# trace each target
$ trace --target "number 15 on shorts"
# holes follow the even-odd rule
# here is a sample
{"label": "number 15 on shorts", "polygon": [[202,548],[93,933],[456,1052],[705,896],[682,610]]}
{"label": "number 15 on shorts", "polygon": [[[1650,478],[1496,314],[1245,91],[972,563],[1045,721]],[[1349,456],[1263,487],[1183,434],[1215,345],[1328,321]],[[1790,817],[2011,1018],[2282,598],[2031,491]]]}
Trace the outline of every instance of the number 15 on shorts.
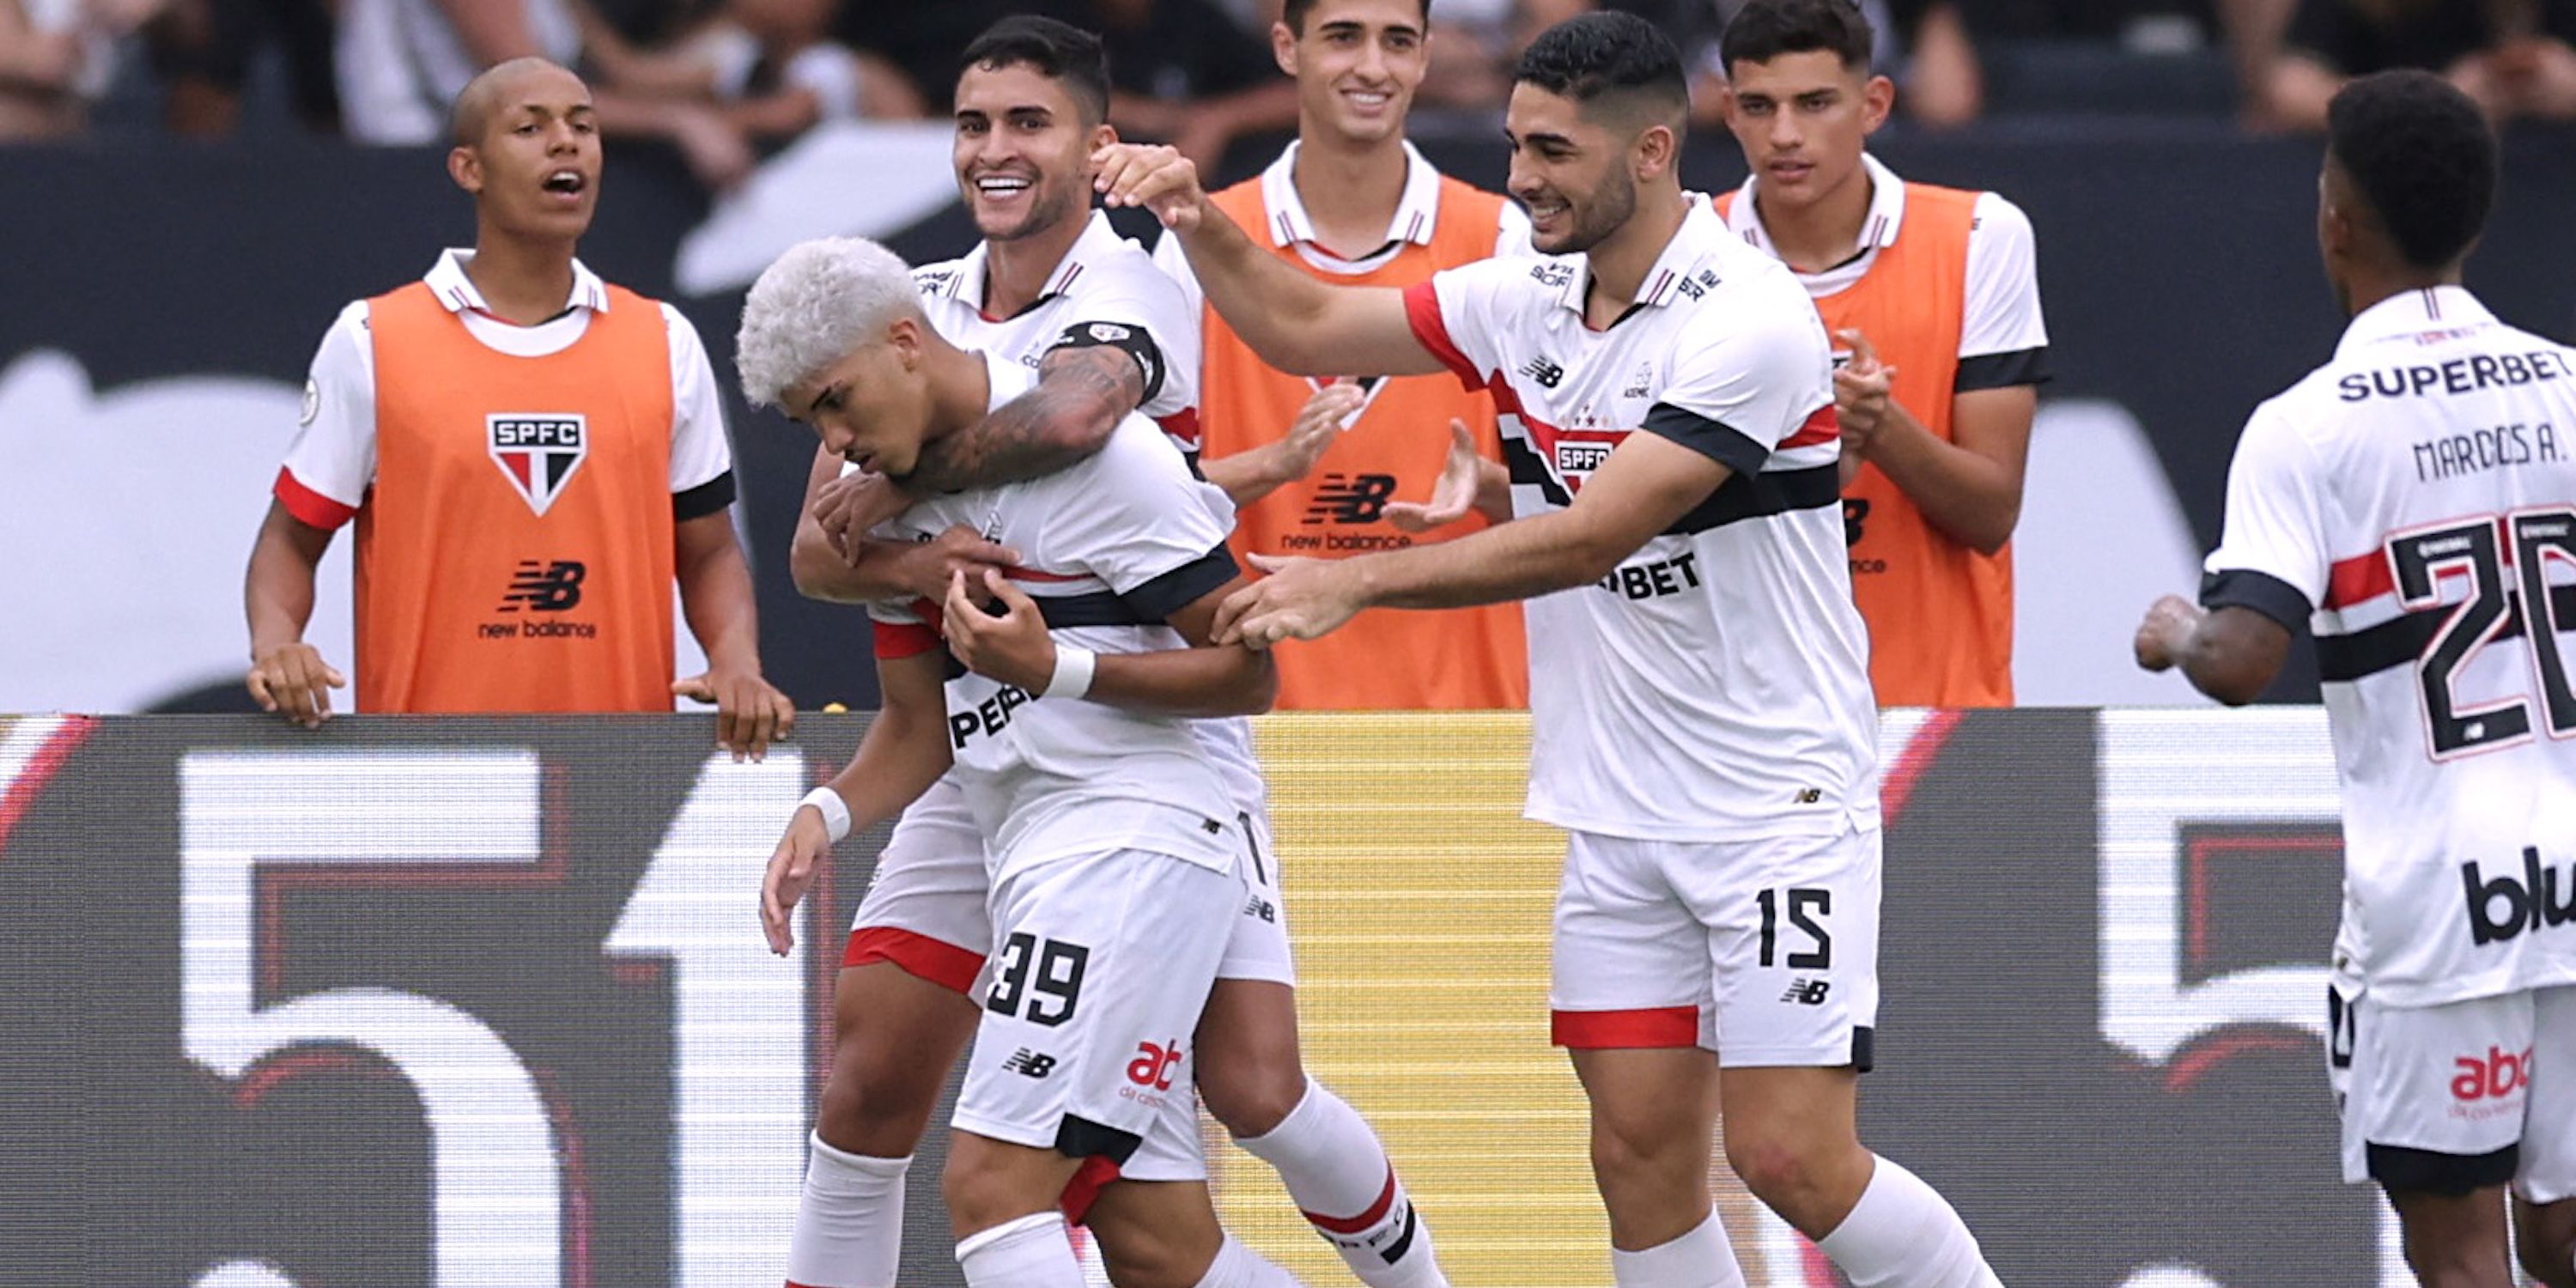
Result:
{"label": "number 15 on shorts", "polygon": [[1784,916],[1790,941],[1785,964],[1789,969],[1820,970],[1832,968],[1832,939],[1822,920],[1832,912],[1832,891],[1827,888],[1765,888],[1755,896],[1759,914],[1758,965],[1767,968],[1779,965]]}

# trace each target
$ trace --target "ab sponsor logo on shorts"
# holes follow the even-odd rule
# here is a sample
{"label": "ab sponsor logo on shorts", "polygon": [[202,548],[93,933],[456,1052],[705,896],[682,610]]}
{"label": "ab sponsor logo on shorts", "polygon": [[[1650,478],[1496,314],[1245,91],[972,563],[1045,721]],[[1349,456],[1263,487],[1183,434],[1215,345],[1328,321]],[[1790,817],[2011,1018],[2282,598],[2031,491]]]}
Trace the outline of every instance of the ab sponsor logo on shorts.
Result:
{"label": "ab sponsor logo on shorts", "polygon": [[1127,1067],[1128,1086],[1119,1087],[1119,1096],[1153,1107],[1162,1107],[1165,1094],[1172,1089],[1178,1069],[1185,1055],[1182,1043],[1176,1038],[1166,1043],[1147,1041],[1137,1044],[1138,1055]]}
{"label": "ab sponsor logo on shorts", "polygon": [[2455,1103],[2449,1108],[2450,1117],[2477,1120],[2522,1112],[2522,1092],[2531,1085],[2533,1051],[2529,1047],[2516,1054],[2490,1044],[2484,1056],[2463,1055],[2453,1062],[2458,1072],[2451,1082],[2450,1091]]}
{"label": "ab sponsor logo on shorts", "polygon": [[2523,848],[2520,880],[2511,871],[2488,880],[2479,863],[2473,860],[2461,865],[2469,929],[2475,946],[2511,941],[2527,931],[2555,930],[2576,921],[2576,863],[2571,863],[2564,872],[2545,866],[2535,845]]}

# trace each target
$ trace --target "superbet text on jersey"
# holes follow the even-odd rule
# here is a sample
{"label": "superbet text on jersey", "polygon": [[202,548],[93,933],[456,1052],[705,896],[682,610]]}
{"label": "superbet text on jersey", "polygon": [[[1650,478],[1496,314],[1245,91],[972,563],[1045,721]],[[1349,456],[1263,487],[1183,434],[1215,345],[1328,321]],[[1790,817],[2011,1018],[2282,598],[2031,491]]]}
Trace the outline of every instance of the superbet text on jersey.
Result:
{"label": "superbet text on jersey", "polygon": [[2576,982],[2576,555],[2576,352],[2502,324],[2462,288],[2404,291],[2357,316],[2329,364],[2258,409],[2246,428],[2231,471],[2224,541],[2208,560],[2204,604],[2241,606],[2313,632],[2343,787],[2347,865],[2345,914],[2336,949],[2337,978],[2388,1006],[2428,1006]]}

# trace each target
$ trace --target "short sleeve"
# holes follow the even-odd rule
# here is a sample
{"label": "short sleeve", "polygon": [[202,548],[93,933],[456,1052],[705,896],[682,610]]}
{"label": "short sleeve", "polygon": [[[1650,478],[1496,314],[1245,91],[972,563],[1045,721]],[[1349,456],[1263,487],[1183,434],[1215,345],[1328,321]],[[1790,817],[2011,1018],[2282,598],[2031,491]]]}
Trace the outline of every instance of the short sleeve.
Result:
{"label": "short sleeve", "polygon": [[1067,309],[1068,324],[1050,341],[1049,349],[1077,344],[1110,343],[1128,351],[1138,362],[1148,395],[1139,409],[1159,422],[1187,415],[1194,423],[1198,402],[1199,345],[1197,316],[1173,280],[1136,259],[1121,257],[1113,270]]}
{"label": "short sleeve", "polygon": [[730,504],[732,460],[723,407],[717,383],[704,347],[693,325],[671,305],[663,304],[670,356],[673,393],[673,419],[669,487],[675,497],[704,493],[704,489],[720,484],[724,499],[699,512],[710,512]]}
{"label": "short sleeve", "polygon": [[2035,235],[2025,212],[1995,193],[1983,193],[1977,200],[1968,248],[1962,332],[1955,388],[1957,392],[2038,384],[2047,380],[2047,337],[2036,278]]}
{"label": "short sleeve", "polygon": [[2222,542],[2206,561],[2201,600],[2204,607],[2249,607],[2294,631],[2302,629],[2327,588],[2332,561],[2325,542],[2318,490],[2324,475],[2308,445],[2278,409],[2268,405],[2255,413],[2239,442],[2229,474]]}
{"label": "short sleeve", "polygon": [[292,516],[311,527],[334,531],[355,515],[373,481],[377,458],[377,431],[368,304],[359,301],[346,307],[324,336],[311,365],[301,407],[299,427],[275,483],[274,495]]}
{"label": "short sleeve", "polygon": [[1052,572],[1086,572],[1097,577],[1144,616],[1159,621],[1234,579],[1238,569],[1223,547],[1231,529],[1231,509],[1220,492],[1192,477],[1183,459],[1133,420],[1122,426],[1102,453],[1058,477],[1082,502],[1054,507],[1043,544]]}
{"label": "short sleeve", "polygon": [[1666,386],[1641,428],[1691,448],[1742,474],[1758,473],[1774,451],[1790,446],[1815,415],[1832,405],[1830,348],[1813,311],[1745,309],[1733,327],[1710,317],[1684,329]]}
{"label": "short sleeve", "polygon": [[1204,294],[1181,246],[1179,238],[1167,232],[1158,239],[1152,254],[1154,264],[1179,288],[1189,315],[1204,325],[1205,307]]}
{"label": "short sleeve", "polygon": [[1502,367],[1498,342],[1502,294],[1509,283],[1526,275],[1539,274],[1575,271],[1561,261],[1487,260],[1439,271],[1430,279],[1403,289],[1403,303],[1414,340],[1456,375],[1468,390],[1485,390]]}

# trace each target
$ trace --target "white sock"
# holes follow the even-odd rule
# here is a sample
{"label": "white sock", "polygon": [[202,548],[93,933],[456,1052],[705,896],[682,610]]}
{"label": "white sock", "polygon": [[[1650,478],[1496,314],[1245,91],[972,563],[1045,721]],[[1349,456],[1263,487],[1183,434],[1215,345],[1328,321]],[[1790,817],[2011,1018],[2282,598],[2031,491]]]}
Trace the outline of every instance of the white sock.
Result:
{"label": "white sock", "polygon": [[1430,1234],[1398,1180],[1379,1138],[1357,1111],[1311,1078],[1300,1102],[1271,1132],[1236,1143],[1274,1167],[1308,1220],[1340,1253],[1355,1275],[1372,1288],[1448,1288],[1433,1251]]}
{"label": "white sock", "polygon": [[1720,1218],[1713,1212],[1698,1227],[1669,1241],[1641,1251],[1611,1250],[1614,1281],[1618,1288],[1746,1288],[1746,1282]]}
{"label": "white sock", "polygon": [[882,1158],[846,1153],[826,1143],[817,1135],[809,1140],[809,1162],[792,1230],[787,1271],[787,1288],[895,1288],[905,1202],[905,1179],[912,1158]]}
{"label": "white sock", "polygon": [[969,1235],[957,1244],[956,1256],[969,1288],[1084,1288],[1084,1278],[1061,1213],[1045,1212],[1024,1217]]}
{"label": "white sock", "polygon": [[1968,1228],[1943,1197],[1915,1175],[1884,1157],[1877,1157],[1871,1179],[1851,1213],[1816,1246],[1842,1270],[1854,1288],[2002,1288]]}
{"label": "white sock", "polygon": [[1300,1288],[1299,1283],[1290,1273],[1241,1244],[1228,1234],[1197,1288]]}

